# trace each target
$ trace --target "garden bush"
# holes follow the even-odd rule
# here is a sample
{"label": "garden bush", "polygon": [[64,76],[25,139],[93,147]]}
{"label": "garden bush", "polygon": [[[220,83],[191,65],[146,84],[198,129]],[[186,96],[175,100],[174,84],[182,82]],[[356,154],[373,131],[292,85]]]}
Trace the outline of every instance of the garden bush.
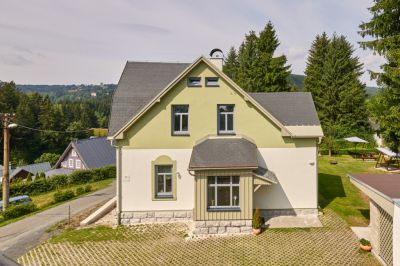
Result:
{"label": "garden bush", "polygon": [[60,191],[55,193],[53,197],[54,197],[54,202],[62,202],[73,198],[74,196],[75,198],[75,193],[71,190],[67,190],[63,191]]}
{"label": "garden bush", "polygon": [[[116,166],[107,166],[96,169],[86,170],[79,170],[74,172],[69,175],[57,175],[47,178],[35,178],[35,181],[29,182],[11,183],[10,188],[10,195],[14,196],[23,195],[28,195],[32,196],[60,189],[65,188],[71,185],[79,185],[102,180],[116,177]],[[0,189],[0,197],[2,196],[2,192]]]}
{"label": "garden bush", "polygon": [[85,188],[83,187],[78,187],[76,190],[75,194],[78,196],[79,195],[81,195],[85,193]]}
{"label": "garden bush", "polygon": [[30,204],[14,205],[12,205],[7,208],[2,214],[5,220],[16,218],[28,214],[37,210],[36,206],[32,203],[28,203]]}
{"label": "garden bush", "polygon": [[85,194],[86,193],[92,191],[92,186],[90,185],[86,185],[84,189]]}

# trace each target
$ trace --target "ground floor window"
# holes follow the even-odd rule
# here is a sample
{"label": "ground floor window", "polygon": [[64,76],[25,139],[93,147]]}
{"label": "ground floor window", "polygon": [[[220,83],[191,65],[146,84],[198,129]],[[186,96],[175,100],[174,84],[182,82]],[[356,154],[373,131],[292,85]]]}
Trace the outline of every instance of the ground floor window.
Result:
{"label": "ground floor window", "polygon": [[240,179],[239,176],[209,176],[208,179],[207,196],[208,208],[212,209],[214,208],[218,209],[219,208],[239,208],[239,183]]}
{"label": "ground floor window", "polygon": [[171,165],[156,165],[155,168],[155,186],[156,198],[171,198],[173,197],[172,186],[173,186],[172,181],[172,170],[173,166]]}

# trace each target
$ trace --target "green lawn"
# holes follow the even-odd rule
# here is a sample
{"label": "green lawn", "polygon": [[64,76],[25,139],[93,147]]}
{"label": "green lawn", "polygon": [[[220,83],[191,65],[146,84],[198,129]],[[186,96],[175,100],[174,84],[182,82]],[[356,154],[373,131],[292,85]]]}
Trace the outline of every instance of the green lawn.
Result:
{"label": "green lawn", "polygon": [[[37,206],[38,210],[32,213],[13,219],[2,221],[2,217],[0,214],[0,227],[22,219],[37,213],[56,206],[66,202],[54,203],[53,196],[57,191],[51,191],[51,192],[40,194],[41,195],[31,196],[32,202]],[[83,187],[89,184],[92,188],[91,192],[86,193],[82,195],[85,195],[107,187],[111,185],[115,178],[107,179],[95,182],[79,185],[74,185],[67,188],[60,189],[59,191],[63,191],[71,189],[75,192],[78,187]],[[78,198],[79,196],[72,198],[71,200]]]}
{"label": "green lawn", "polygon": [[[369,222],[369,207],[368,198],[350,182],[346,173],[376,172],[378,171],[374,169],[375,161],[365,161],[354,159],[347,155],[335,156],[334,157],[324,156],[319,156],[319,204],[321,208],[330,208],[347,221],[348,224],[352,226],[367,226]],[[339,163],[335,165],[332,165],[328,162],[333,159]]]}

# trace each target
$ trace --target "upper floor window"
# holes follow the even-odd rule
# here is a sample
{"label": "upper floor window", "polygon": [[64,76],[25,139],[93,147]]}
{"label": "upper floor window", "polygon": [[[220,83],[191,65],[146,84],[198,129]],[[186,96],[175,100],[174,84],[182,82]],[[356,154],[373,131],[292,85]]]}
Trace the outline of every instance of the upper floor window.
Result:
{"label": "upper floor window", "polygon": [[173,135],[188,135],[189,133],[188,129],[189,113],[189,106],[187,105],[174,105],[172,108],[172,130]]}
{"label": "upper floor window", "polygon": [[218,134],[234,134],[234,105],[218,105]]}
{"label": "upper floor window", "polygon": [[81,168],[81,160],[77,159],[75,162],[76,164],[76,168],[79,169]]}
{"label": "upper floor window", "polygon": [[219,78],[217,77],[206,77],[206,84],[205,82],[206,87],[218,87],[219,85]]}
{"label": "upper floor window", "polygon": [[201,85],[201,78],[199,77],[189,77],[187,81],[188,86],[191,87],[200,87]]}
{"label": "upper floor window", "polygon": [[72,148],[71,155],[73,156],[77,156],[77,154],[75,150],[73,149]]}
{"label": "upper floor window", "polygon": [[69,168],[73,168],[74,164],[74,160],[72,159],[68,159],[68,166]]}
{"label": "upper floor window", "polygon": [[173,192],[172,185],[173,187],[172,174],[172,170],[173,166],[171,165],[156,165],[155,168],[155,182],[156,188],[155,193],[156,198],[172,198],[173,196]]}

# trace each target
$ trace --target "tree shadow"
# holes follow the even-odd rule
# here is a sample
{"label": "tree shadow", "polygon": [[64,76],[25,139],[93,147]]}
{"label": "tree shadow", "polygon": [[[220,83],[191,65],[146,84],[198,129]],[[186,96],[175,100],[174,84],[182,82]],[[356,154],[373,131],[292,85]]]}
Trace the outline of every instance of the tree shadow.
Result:
{"label": "tree shadow", "polygon": [[367,219],[369,222],[370,218],[370,210],[368,209],[358,209],[363,217]]}
{"label": "tree shadow", "polygon": [[323,173],[319,173],[318,178],[319,203],[320,208],[324,208],[332,202],[335,198],[340,197],[346,197],[345,191],[343,185],[341,177],[339,175],[335,175]]}

